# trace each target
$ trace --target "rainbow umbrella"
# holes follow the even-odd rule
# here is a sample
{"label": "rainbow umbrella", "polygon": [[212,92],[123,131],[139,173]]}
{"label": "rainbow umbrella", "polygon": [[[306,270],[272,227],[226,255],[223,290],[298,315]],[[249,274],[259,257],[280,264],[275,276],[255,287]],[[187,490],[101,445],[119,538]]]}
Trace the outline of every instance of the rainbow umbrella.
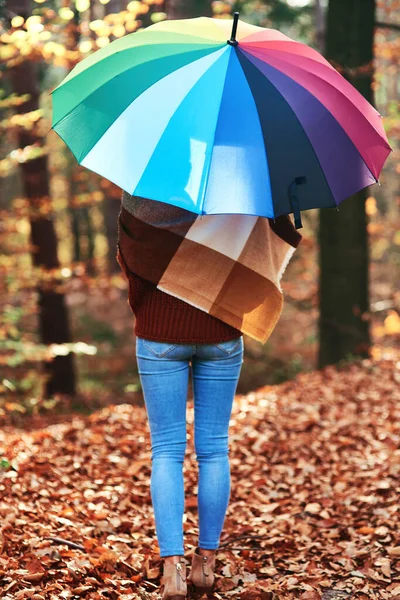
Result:
{"label": "rainbow umbrella", "polygon": [[241,22],[236,12],[233,21],[202,18],[161,22],[117,40],[82,60],[52,93],[53,107],[52,127],[68,146],[80,164],[112,181],[130,194],[175,205],[198,214],[247,214],[273,218],[285,214],[294,214],[296,227],[301,227],[300,210],[337,206],[347,197],[378,180],[380,172],[391,149],[388,143],[379,114],[371,104],[316,51],[272,29],[265,29]]}

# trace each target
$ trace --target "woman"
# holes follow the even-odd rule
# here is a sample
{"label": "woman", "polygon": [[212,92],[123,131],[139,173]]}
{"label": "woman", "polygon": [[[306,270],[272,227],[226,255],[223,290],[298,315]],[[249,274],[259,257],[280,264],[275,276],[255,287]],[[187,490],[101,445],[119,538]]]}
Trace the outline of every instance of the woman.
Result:
{"label": "woman", "polygon": [[[186,598],[187,586],[183,533],[184,491],[183,466],[186,444],[186,406],[189,372],[191,368],[194,400],[194,445],[199,468],[198,497],[199,541],[193,556],[190,578],[196,591],[206,593],[211,591],[214,581],[215,557],[230,497],[230,473],[228,441],[228,431],[233,401],[243,360],[243,337],[241,331],[179,299],[158,289],[156,285],[128,269],[123,258],[124,251],[119,238],[118,259],[129,281],[129,302],[135,316],[136,352],[138,367],[150,428],[152,452],[151,493],[160,556],[164,559],[163,580],[163,600]],[[140,239],[141,235],[131,220],[129,234],[131,239]]]}
{"label": "woman", "polygon": [[[182,470],[186,446],[186,405],[189,369],[192,373],[194,404],[194,444],[199,470],[198,493],[199,545],[193,556],[191,579],[195,587],[203,593],[211,591],[214,579],[215,553],[218,547],[230,494],[230,470],[228,454],[228,430],[233,401],[243,359],[243,338],[240,332],[195,308],[156,289],[154,285],[142,282],[137,276],[131,276],[131,286],[136,294],[134,305],[141,297],[140,307],[136,314],[136,353],[139,372],[150,426],[152,449],[151,495],[153,504],[160,555],[164,560],[164,599],[186,597],[186,569],[183,540],[184,483]],[[184,323],[185,331],[169,332],[170,323],[180,320]],[[158,330],[154,331],[153,323],[157,323]]]}
{"label": "woman", "polygon": [[213,215],[199,216],[183,208],[123,193],[119,219],[118,260],[129,281],[129,302],[135,316],[136,354],[150,428],[152,448],[151,492],[160,554],[164,561],[164,600],[184,597],[186,593],[186,562],[184,558],[182,522],[184,507],[184,485],[182,471],[186,442],[186,404],[189,368],[192,372],[195,417],[194,430],[195,451],[199,467],[198,501],[199,539],[193,557],[190,578],[198,591],[209,592],[213,586],[215,559],[230,495],[230,476],[228,442],[228,430],[234,396],[243,360],[243,332],[262,343],[270,336],[281,314],[283,299],[280,279],[301,238],[287,215],[269,219],[245,215]]}

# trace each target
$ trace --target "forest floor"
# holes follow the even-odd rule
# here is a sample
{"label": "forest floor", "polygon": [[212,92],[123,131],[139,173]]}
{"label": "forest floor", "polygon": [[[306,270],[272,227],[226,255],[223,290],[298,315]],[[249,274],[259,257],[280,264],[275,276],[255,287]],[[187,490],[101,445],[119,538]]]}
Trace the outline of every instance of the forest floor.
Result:
{"label": "forest floor", "polygon": [[[278,385],[267,386],[236,398],[231,424],[232,495],[217,560],[216,599],[269,600],[400,599],[400,350],[375,347],[374,358],[299,375],[294,379]],[[149,435],[144,406],[120,405],[107,407],[88,416],[73,416],[63,422],[32,428],[5,427],[0,434],[0,596],[3,600],[84,598],[92,600],[106,598],[123,600],[159,598],[161,567],[155,535],[149,488],[150,466]],[[188,448],[185,466],[186,512],[184,523],[187,559],[197,542],[196,466],[192,438],[193,406],[188,404]]]}

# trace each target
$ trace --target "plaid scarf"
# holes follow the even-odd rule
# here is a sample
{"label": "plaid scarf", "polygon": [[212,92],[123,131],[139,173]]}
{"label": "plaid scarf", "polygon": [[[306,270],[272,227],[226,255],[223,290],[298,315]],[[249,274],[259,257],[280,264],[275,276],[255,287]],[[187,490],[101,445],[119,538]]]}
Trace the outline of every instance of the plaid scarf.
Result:
{"label": "plaid scarf", "polygon": [[284,271],[302,237],[295,228],[288,216],[280,216],[275,219],[245,215],[197,215],[184,209],[160,202],[132,196],[124,191],[119,219],[118,246],[118,258],[126,273],[133,272],[156,285],[159,289],[180,299],[218,318],[264,344],[271,334],[282,312],[283,296],[280,281]]}

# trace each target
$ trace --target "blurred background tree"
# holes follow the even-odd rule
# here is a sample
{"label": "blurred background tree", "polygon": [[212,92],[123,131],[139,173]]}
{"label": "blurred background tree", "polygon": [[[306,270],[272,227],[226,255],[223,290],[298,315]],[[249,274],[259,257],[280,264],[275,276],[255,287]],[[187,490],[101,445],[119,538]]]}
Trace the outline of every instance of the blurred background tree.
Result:
{"label": "blurred background tree", "polygon": [[190,1],[182,0],[167,0],[164,4],[164,9],[168,15],[169,18],[176,19],[183,19],[204,16],[211,17],[213,12],[212,9],[212,2],[208,0],[194,0]]}
{"label": "blurred background tree", "polygon": [[[285,304],[281,320],[265,347],[246,339],[246,358],[239,391],[291,378],[300,371],[314,368],[320,363],[352,358],[359,350],[356,344],[343,343],[346,334],[333,343],[318,326],[320,310],[323,318],[329,313],[336,290],[335,278],[351,278],[350,269],[359,274],[361,295],[369,304],[357,300],[356,329],[368,326],[371,344],[366,334],[360,347],[378,355],[400,337],[399,258],[399,71],[399,41],[400,7],[397,0],[376,0],[375,15],[372,0],[332,0],[328,11],[328,0],[241,0],[237,1],[165,0],[0,0],[0,418],[61,407],[88,410],[109,401],[136,401],[142,399],[134,361],[133,321],[127,302],[126,283],[115,260],[120,189],[75,163],[74,157],[51,129],[51,91],[82,58],[116,39],[166,18],[186,18],[212,14],[219,19],[229,18],[238,9],[242,19],[261,26],[278,28],[289,36],[324,51],[326,37],[327,56],[348,70],[370,62],[373,41],[374,67],[358,81],[352,70],[352,82],[362,87],[366,95],[373,93],[394,150],[381,176],[381,187],[370,188],[358,205],[360,211],[355,218],[362,222],[362,209],[367,216],[359,235],[364,233],[362,267],[356,269],[351,248],[333,258],[332,247],[326,248],[327,235],[321,227],[321,260],[327,260],[336,273],[320,283],[318,210],[303,213],[303,241],[285,273],[283,284]],[[345,211],[352,201],[342,204],[339,212],[326,210],[326,220],[344,234]],[[354,309],[350,295],[346,304],[347,316]]]}
{"label": "blurred background tree", "polygon": [[[340,210],[321,210],[319,227],[320,267],[319,289],[320,293],[319,330],[319,367],[345,359],[349,355],[369,356],[371,347],[369,320],[370,301],[369,296],[369,249],[365,203],[370,194],[368,188],[363,190],[341,205]],[[365,0],[362,4],[357,0],[330,0],[328,9],[326,43],[325,55],[360,92],[373,105],[374,97],[372,86],[373,76],[373,52],[376,6],[375,0]]]}
{"label": "blurred background tree", "polygon": [[[16,136],[18,147],[24,149],[33,148],[37,149],[32,157],[19,163],[22,190],[29,210],[29,219],[32,262],[34,266],[42,267],[45,277],[38,280],[37,290],[38,296],[38,330],[40,342],[44,345],[70,343],[71,339],[69,322],[64,293],[57,289],[59,282],[57,275],[53,278],[52,271],[58,269],[60,265],[58,257],[57,238],[54,223],[54,214],[51,209],[50,190],[50,178],[47,153],[43,151],[44,142],[43,137],[36,128],[19,127]],[[34,61],[22,60],[13,65],[9,72],[9,84],[13,93],[18,97],[26,99],[16,107],[16,114],[28,117],[39,110],[40,94],[38,76]],[[75,394],[76,388],[73,355],[70,353],[66,355],[56,355],[53,360],[45,362],[45,392],[48,397],[56,393]],[[8,7],[10,12],[26,20],[30,17],[30,1],[10,0]]]}

